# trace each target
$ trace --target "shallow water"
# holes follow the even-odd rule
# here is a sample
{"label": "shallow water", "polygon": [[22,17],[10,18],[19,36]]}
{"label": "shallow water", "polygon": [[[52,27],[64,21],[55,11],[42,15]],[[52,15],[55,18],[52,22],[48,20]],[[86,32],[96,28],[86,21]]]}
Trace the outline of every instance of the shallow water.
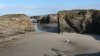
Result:
{"label": "shallow water", "polygon": [[44,31],[39,29],[38,24],[36,23],[34,23],[36,33],[37,32],[46,32]]}
{"label": "shallow water", "polygon": [[35,28],[36,32],[53,32],[57,33],[58,32],[58,28],[57,24],[43,24],[35,23],[34,26],[35,24]]}

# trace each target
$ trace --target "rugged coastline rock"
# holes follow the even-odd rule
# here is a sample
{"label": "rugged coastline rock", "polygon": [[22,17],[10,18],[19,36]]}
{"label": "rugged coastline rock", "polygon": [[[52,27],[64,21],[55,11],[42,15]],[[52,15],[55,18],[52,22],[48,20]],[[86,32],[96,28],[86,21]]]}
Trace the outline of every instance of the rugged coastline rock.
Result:
{"label": "rugged coastline rock", "polygon": [[70,32],[83,33],[87,33],[100,34],[100,10],[88,9],[90,10],[82,10],[76,9],[78,10],[72,10],[60,11],[56,14],[51,14],[43,16],[39,16],[38,18],[40,23],[47,24],[54,23],[58,23],[58,17],[59,19],[60,24],[59,22],[60,29],[60,32]]}
{"label": "rugged coastline rock", "polygon": [[31,22],[29,17],[27,15],[21,14],[10,14],[6,15],[0,16],[0,36],[6,36],[13,35],[17,34],[24,33],[27,31],[35,30],[34,29],[34,28]]}
{"label": "rugged coastline rock", "polygon": [[59,21],[57,19],[58,15],[56,14],[50,14],[46,15],[38,16],[33,16],[30,18],[35,18],[39,20],[40,23],[45,24],[50,24],[57,23]]}
{"label": "rugged coastline rock", "polygon": [[65,11],[61,11],[57,14],[59,14],[59,17],[60,21],[59,19],[60,23],[60,28],[61,32],[70,32],[83,33],[87,33],[100,34],[100,11],[98,10],[94,10],[90,9],[92,10],[77,10]]}

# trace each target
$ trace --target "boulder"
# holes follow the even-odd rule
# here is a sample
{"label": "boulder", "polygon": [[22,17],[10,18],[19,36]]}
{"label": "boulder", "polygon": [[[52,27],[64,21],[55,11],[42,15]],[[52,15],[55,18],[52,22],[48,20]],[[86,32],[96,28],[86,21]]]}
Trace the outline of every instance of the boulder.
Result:
{"label": "boulder", "polygon": [[22,33],[26,33],[24,32],[34,30],[34,28],[31,22],[29,17],[27,15],[21,14],[10,14],[6,15],[0,16],[0,36],[4,36],[8,35],[6,36],[13,35]]}

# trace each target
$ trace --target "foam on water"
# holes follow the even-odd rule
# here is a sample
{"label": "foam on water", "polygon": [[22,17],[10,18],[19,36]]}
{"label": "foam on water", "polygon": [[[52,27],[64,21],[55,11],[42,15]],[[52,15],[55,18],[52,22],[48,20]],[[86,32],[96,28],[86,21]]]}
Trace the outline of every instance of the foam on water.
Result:
{"label": "foam on water", "polygon": [[44,32],[44,31],[39,29],[38,26],[37,22],[36,24],[35,22],[35,31],[38,32]]}

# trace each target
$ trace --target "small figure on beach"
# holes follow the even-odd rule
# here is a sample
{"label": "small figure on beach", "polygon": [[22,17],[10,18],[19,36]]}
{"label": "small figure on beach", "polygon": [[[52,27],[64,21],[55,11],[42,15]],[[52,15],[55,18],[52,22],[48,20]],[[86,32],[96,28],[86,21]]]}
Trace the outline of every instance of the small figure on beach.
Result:
{"label": "small figure on beach", "polygon": [[68,39],[64,39],[66,40],[64,41],[69,43],[71,41]]}
{"label": "small figure on beach", "polygon": [[73,42],[71,40],[67,39],[66,39],[63,41],[69,44],[73,44]]}

